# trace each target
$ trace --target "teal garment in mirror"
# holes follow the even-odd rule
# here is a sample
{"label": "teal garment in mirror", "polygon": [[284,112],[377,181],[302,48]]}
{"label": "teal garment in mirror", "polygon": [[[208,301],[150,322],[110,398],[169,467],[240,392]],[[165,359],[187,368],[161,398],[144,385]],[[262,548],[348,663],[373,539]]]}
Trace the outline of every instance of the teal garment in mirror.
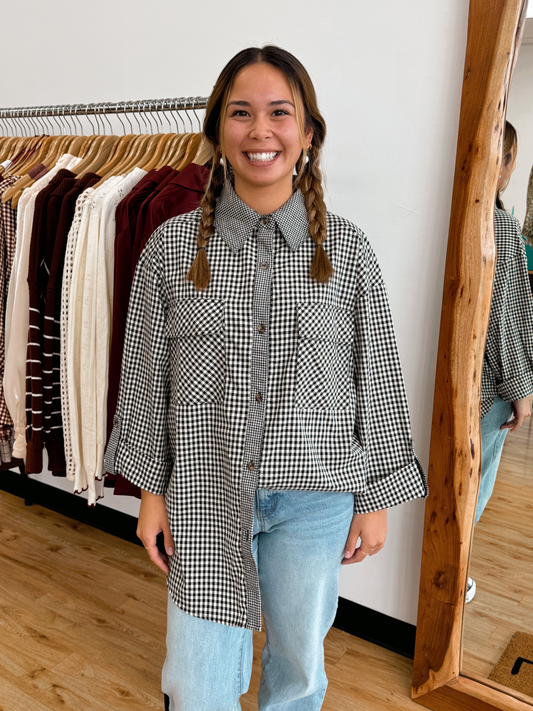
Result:
{"label": "teal garment in mirror", "polygon": [[533,272],[533,248],[528,242],[525,236],[521,235],[524,241],[527,260],[527,266],[528,272]]}

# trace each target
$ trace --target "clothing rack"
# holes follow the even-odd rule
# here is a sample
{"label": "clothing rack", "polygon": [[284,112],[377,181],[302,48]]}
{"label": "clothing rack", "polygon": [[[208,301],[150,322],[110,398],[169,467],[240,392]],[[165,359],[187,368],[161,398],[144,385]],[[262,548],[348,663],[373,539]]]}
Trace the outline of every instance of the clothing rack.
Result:
{"label": "clothing rack", "polygon": [[[8,130],[13,130],[13,124],[18,127],[27,135],[26,131],[31,127],[37,133],[41,132],[37,123],[46,126],[55,132],[56,128],[50,121],[46,124],[43,119],[53,118],[62,133],[68,130],[72,135],[72,124],[65,122],[61,125],[57,119],[61,120],[69,117],[94,116],[97,121],[99,117],[112,115],[117,117],[126,129],[119,117],[122,113],[130,125],[133,133],[133,126],[127,115],[148,114],[155,112],[185,112],[192,126],[192,122],[188,113],[191,109],[200,125],[196,111],[207,107],[208,97],[197,96],[161,99],[150,99],[133,101],[92,103],[6,108],[0,110],[0,125],[4,128],[3,121],[12,121],[11,125],[7,124]],[[105,133],[105,125],[102,119],[102,125]],[[107,118],[110,129],[112,127]]]}

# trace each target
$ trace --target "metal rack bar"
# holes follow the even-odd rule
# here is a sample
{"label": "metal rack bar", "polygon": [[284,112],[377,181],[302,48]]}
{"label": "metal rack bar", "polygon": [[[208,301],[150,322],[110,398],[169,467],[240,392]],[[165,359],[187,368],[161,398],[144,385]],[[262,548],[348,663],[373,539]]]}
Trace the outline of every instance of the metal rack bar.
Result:
{"label": "metal rack bar", "polygon": [[151,99],[136,101],[114,102],[105,102],[86,104],[22,107],[0,109],[0,119],[14,119],[38,117],[56,117],[130,113],[137,113],[157,111],[173,111],[203,109],[207,107],[208,97],[182,97],[170,99]]}

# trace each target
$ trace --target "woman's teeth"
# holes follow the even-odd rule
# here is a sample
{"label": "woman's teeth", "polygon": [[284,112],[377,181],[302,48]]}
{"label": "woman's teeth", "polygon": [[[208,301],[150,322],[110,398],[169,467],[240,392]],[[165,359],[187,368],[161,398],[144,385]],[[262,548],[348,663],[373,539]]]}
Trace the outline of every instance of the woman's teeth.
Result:
{"label": "woman's teeth", "polygon": [[278,152],[272,152],[268,153],[246,153],[249,160],[253,162],[265,162],[272,161],[278,154]]}

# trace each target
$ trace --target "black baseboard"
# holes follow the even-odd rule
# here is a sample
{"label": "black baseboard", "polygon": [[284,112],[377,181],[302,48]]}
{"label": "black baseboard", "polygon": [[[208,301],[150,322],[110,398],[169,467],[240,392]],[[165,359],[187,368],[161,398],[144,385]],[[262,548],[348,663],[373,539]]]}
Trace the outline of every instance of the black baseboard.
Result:
{"label": "black baseboard", "polygon": [[333,626],[348,633],[413,660],[415,644],[416,626],[394,618],[358,604],[345,598],[339,597],[337,614]]}
{"label": "black baseboard", "polygon": [[[25,499],[27,503],[35,503],[128,541],[142,545],[136,534],[137,518],[101,505],[89,508],[85,499],[43,483],[32,477],[27,477],[9,469],[0,473],[0,489]],[[340,597],[334,626],[355,636],[412,659],[414,655],[416,627],[366,607],[344,598]]]}
{"label": "black baseboard", "polygon": [[141,545],[140,539],[136,537],[137,518],[103,505],[89,507],[86,499],[40,481],[33,476],[23,475],[11,470],[0,472],[0,489],[25,499],[27,504],[34,503],[57,512],[133,543]]}

